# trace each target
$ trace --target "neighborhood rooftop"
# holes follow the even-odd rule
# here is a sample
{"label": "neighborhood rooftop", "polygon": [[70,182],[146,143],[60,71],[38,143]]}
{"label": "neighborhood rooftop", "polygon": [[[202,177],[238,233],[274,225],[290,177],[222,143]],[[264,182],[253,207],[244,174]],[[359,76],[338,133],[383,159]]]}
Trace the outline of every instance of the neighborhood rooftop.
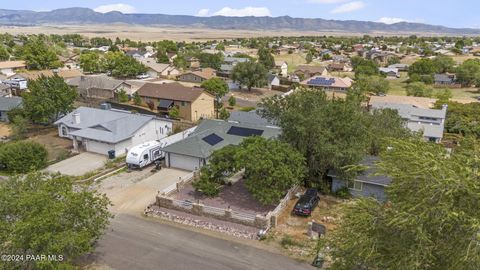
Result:
{"label": "neighborhood rooftop", "polygon": [[182,101],[187,101],[191,102],[195,100],[203,93],[204,93],[203,88],[187,87],[182,85],[178,83],[169,83],[161,84],[151,83],[147,83],[138,90],[138,94],[141,96],[156,98],[161,99],[173,100]]}
{"label": "neighborhood rooftop", "polygon": [[165,147],[162,151],[195,157],[208,158],[215,150],[220,149],[228,145],[238,145],[245,137],[257,135],[267,138],[272,138],[277,137],[281,131],[278,127],[269,127],[258,125],[243,123],[228,122],[220,120],[203,120],[196,129],[190,136],[183,140]]}

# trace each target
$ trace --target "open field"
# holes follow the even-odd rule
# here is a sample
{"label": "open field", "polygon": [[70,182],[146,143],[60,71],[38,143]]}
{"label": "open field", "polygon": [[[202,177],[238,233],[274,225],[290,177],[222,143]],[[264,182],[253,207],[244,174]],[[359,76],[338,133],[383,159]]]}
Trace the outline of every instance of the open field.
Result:
{"label": "open field", "polygon": [[[178,41],[200,41],[254,37],[277,36],[361,36],[367,33],[362,33],[331,31],[300,31],[288,29],[270,30],[259,29],[257,30],[248,30],[230,29],[226,30],[220,29],[213,29],[198,27],[190,27],[168,26],[163,25],[155,26],[134,25],[121,23],[116,24],[66,25],[56,25],[50,24],[30,26],[0,26],[0,33],[23,34],[78,34],[90,37],[103,37],[115,39],[117,37],[124,39],[127,38],[138,41],[154,41],[167,39]],[[369,35],[378,36],[408,36],[414,34],[421,36],[433,36],[441,34],[411,32],[407,33],[370,32]]]}
{"label": "open field", "polygon": [[274,57],[276,61],[283,61],[287,62],[288,66],[288,71],[289,73],[294,71],[298,65],[306,64],[306,61],[304,56],[298,53],[291,53],[293,54],[289,54],[275,55]]}

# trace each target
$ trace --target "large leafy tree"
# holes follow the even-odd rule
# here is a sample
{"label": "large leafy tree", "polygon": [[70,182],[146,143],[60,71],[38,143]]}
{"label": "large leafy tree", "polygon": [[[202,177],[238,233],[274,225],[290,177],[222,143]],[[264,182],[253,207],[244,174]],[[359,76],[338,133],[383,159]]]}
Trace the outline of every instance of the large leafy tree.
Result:
{"label": "large leafy tree", "polygon": [[258,62],[265,66],[267,69],[271,69],[275,67],[275,61],[273,56],[270,51],[267,47],[263,47],[258,50]]}
{"label": "large leafy tree", "polygon": [[385,94],[389,91],[390,87],[389,82],[384,78],[380,76],[375,75],[371,76],[367,76],[361,75],[363,76],[359,76],[352,87],[354,90],[352,91],[359,91],[360,93],[364,93]]}
{"label": "large leafy tree", "polygon": [[228,85],[223,79],[216,77],[215,77],[202,82],[201,87],[205,89],[208,92],[218,98],[220,98],[227,94],[229,90]]}
{"label": "large leafy tree", "polygon": [[243,140],[240,146],[241,150],[237,157],[238,161],[245,169],[246,186],[254,198],[264,205],[274,204],[278,202],[293,185],[301,183],[306,172],[305,159],[299,152],[287,143],[271,139],[265,139],[261,137],[251,137]]}
{"label": "large leafy tree", "polygon": [[223,62],[224,58],[222,53],[213,54],[205,53],[199,53],[197,57],[199,58],[200,64],[202,68],[212,68],[218,70],[219,70],[221,65]]}
{"label": "large leafy tree", "polygon": [[79,63],[84,72],[89,73],[98,73],[103,72],[104,65],[103,60],[103,59],[98,52],[94,51],[88,51],[82,53],[79,58]]}
{"label": "large leafy tree", "polygon": [[332,269],[466,269],[480,269],[479,223],[480,191],[478,171],[480,148],[479,142],[471,140],[465,141],[463,146],[455,150],[449,155],[442,146],[418,140],[408,141],[395,140],[390,143],[391,148],[381,155],[380,172],[391,176],[393,180],[387,191],[389,202],[381,203],[371,199],[358,199],[345,205],[341,213],[341,221],[338,227],[328,235],[324,244],[330,247],[329,252],[333,260]]}
{"label": "large leafy tree", "polygon": [[58,261],[52,260],[13,262],[0,261],[0,268],[5,269],[69,269],[73,267],[73,261],[79,256],[92,251],[95,242],[102,235],[108,224],[111,215],[108,211],[109,201],[106,196],[74,185],[69,177],[58,175],[49,175],[36,172],[24,176],[12,177],[6,181],[0,183],[0,246],[3,254],[16,254],[23,255],[34,254],[57,255]]}
{"label": "large leafy tree", "polygon": [[365,76],[378,75],[379,73],[377,64],[372,60],[362,59],[364,58],[358,57],[352,57],[352,66],[355,73],[355,77],[357,78],[361,76]]}
{"label": "large leafy tree", "polygon": [[281,138],[292,145],[296,149],[306,158],[309,180],[313,181],[326,174],[328,169],[334,169],[342,172],[344,166],[358,163],[366,152],[369,144],[368,135],[363,113],[357,103],[337,99],[329,100],[323,91],[315,91],[300,89],[284,98],[276,96],[262,101],[260,113],[275,122],[282,128]]}
{"label": "large leafy tree", "polygon": [[436,56],[432,61],[437,73],[441,73],[450,72],[454,71],[455,61],[451,57],[443,55],[438,55],[440,56]]}
{"label": "large leafy tree", "polygon": [[464,86],[470,86],[475,83],[477,87],[480,87],[480,61],[477,59],[470,59],[468,60],[467,60],[463,63],[457,68],[457,81],[463,85]]}
{"label": "large leafy tree", "polygon": [[109,52],[105,54],[105,70],[110,71],[112,76],[124,78],[133,77],[139,74],[146,72],[147,68],[143,64],[139,62],[135,59],[126,55],[121,52]]}
{"label": "large leafy tree", "polygon": [[10,54],[7,49],[4,45],[0,45],[0,61],[5,61],[9,60],[10,56]]}
{"label": "large leafy tree", "polygon": [[433,89],[429,86],[422,82],[410,82],[406,87],[406,91],[408,96],[423,97],[431,97],[433,92]]}
{"label": "large leafy tree", "polygon": [[26,116],[34,122],[43,123],[50,123],[58,119],[60,116],[69,112],[73,109],[73,104],[77,96],[77,92],[65,83],[64,79],[56,75],[50,77],[42,76],[36,80],[29,81],[29,92],[23,93],[23,106]]}
{"label": "large leafy tree", "polygon": [[61,66],[61,64],[55,51],[53,47],[47,45],[44,39],[38,38],[30,38],[23,47],[22,52],[23,53],[22,58],[26,60],[26,63],[29,69],[39,70],[57,68]]}
{"label": "large leafy tree", "polygon": [[250,61],[246,61],[248,62],[239,63],[235,66],[232,72],[232,79],[237,82],[242,86],[247,87],[249,91],[254,87],[262,87],[267,83],[266,79],[267,75],[267,70],[262,64]]}
{"label": "large leafy tree", "polygon": [[[475,136],[480,139],[480,125],[478,124],[480,121],[480,103],[472,102],[474,103],[463,104],[456,102],[448,102],[447,116],[445,122],[445,126],[446,132],[459,134],[463,136]],[[439,108],[443,105],[441,102],[437,102],[435,107]]]}

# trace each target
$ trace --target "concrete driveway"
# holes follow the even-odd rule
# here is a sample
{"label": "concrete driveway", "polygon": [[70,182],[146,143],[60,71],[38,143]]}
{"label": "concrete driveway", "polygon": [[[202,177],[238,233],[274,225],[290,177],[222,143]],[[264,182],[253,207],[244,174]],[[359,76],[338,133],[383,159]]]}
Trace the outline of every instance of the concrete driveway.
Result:
{"label": "concrete driveway", "polygon": [[60,172],[61,174],[73,176],[79,176],[89,172],[100,168],[104,166],[106,161],[107,161],[107,157],[103,155],[88,152],[84,152],[72,157],[51,165],[44,170],[51,172]]}
{"label": "concrete driveway", "polygon": [[158,192],[179,181],[179,177],[183,177],[191,172],[169,168],[164,168],[157,172],[153,173],[150,172],[152,166],[139,171],[125,172],[103,179],[97,188],[101,193],[105,193],[113,203],[112,211],[115,213],[121,213],[138,214],[142,213],[146,206],[154,202]]}

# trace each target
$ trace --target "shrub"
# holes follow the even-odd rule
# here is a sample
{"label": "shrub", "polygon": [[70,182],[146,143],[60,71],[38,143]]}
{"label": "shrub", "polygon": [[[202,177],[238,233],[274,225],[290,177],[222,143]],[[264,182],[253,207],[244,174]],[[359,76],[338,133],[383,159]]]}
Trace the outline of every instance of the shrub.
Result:
{"label": "shrub", "polygon": [[17,142],[9,143],[1,145],[0,150],[0,163],[6,171],[11,172],[24,173],[44,168],[47,164],[47,155],[48,153],[44,146],[38,143],[29,141],[19,141]]}
{"label": "shrub", "polygon": [[229,106],[233,107],[234,106],[236,105],[236,98],[234,96],[230,96],[230,99],[229,97],[228,102]]}
{"label": "shrub", "polygon": [[256,109],[254,108],[256,107],[250,106],[245,106],[247,107],[243,107],[239,109],[241,111],[248,112]]}
{"label": "shrub", "polygon": [[351,197],[350,191],[349,191],[348,187],[345,186],[339,189],[335,192],[335,196],[336,196],[343,199],[347,199]]}
{"label": "shrub", "polygon": [[201,174],[200,179],[196,181],[193,182],[192,185],[195,189],[197,191],[209,197],[216,197],[219,193],[221,185],[210,180],[208,174]]}

